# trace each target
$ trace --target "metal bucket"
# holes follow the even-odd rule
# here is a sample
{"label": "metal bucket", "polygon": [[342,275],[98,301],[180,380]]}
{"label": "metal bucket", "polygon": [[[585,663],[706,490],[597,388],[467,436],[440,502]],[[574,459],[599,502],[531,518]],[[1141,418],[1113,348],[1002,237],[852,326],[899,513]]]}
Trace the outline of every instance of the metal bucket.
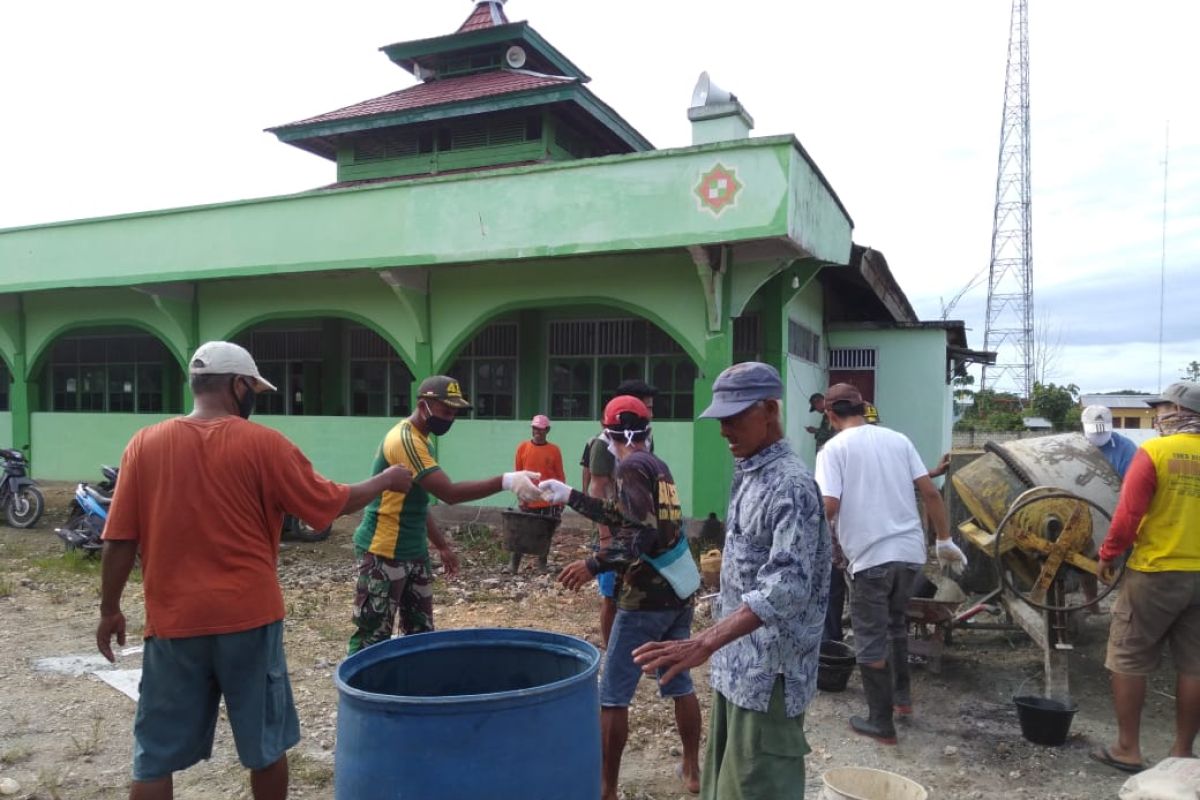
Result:
{"label": "metal bucket", "polygon": [[927,800],[928,792],[923,786],[903,776],[883,770],[855,767],[829,769],[822,776],[823,785],[822,800]]}
{"label": "metal bucket", "polygon": [[597,675],[600,657],[597,648],[578,638],[543,631],[512,629],[465,629],[404,636],[368,647],[342,662],[334,676],[339,695],[334,796],[338,800],[598,800],[601,756]]}
{"label": "metal bucket", "polygon": [[545,557],[549,552],[552,537],[560,521],[554,517],[510,509],[501,513],[505,548],[511,552]]}

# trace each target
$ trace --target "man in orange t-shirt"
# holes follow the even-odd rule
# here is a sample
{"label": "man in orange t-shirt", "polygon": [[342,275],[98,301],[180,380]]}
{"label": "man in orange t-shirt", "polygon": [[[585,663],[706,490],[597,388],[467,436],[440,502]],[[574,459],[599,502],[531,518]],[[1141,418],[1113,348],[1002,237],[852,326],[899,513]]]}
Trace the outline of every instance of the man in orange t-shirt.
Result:
{"label": "man in orange t-shirt", "polygon": [[[531,438],[521,443],[516,450],[515,459],[515,469],[538,472],[543,480],[551,478],[565,482],[565,475],[561,452],[557,446],[548,442],[548,435],[551,425],[547,415],[539,414],[531,420]],[[519,508],[524,512],[551,516],[560,521],[564,506],[538,500],[536,501],[521,501]],[[509,571],[513,574],[518,573],[522,552],[512,552],[510,559]],[[548,555],[539,556],[539,567],[544,570],[548,567]]]}
{"label": "man in orange t-shirt", "polygon": [[101,610],[96,637],[100,653],[113,662],[112,637],[124,646],[126,625],[119,601],[137,556],[141,556],[145,605],[143,674],[135,722],[132,800],[172,798],[172,774],[210,756],[220,699],[223,695],[240,761],[251,771],[251,787],[255,800],[286,798],[288,779],[286,753],[300,738],[282,644],[283,597],[275,573],[284,514],[294,515],[322,530],[339,515],[358,510],[383,491],[408,491],[412,472],[398,465],[350,487],[319,476],[305,456],[279,432],[247,421],[258,392],[272,390],[245,349],[228,342],[208,342],[195,351],[189,370],[195,410],[188,416],[170,419],[136,432],[122,458],[119,482],[104,533]]}

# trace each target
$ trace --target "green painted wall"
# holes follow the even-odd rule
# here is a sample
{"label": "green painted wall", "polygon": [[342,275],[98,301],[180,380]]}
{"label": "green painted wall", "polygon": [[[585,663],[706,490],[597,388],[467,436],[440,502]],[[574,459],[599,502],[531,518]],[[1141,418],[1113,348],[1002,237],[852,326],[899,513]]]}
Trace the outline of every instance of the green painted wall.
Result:
{"label": "green painted wall", "polygon": [[[138,429],[168,418],[160,415],[39,413],[32,414],[34,445],[32,462],[36,478],[71,481],[96,479],[101,464],[117,464],[128,441]],[[379,443],[397,420],[374,417],[294,417],[260,415],[253,421],[280,431],[305,452],[319,473],[337,481],[356,482],[368,477]],[[527,421],[484,421],[460,420],[447,436],[434,440],[440,465],[455,481],[490,477],[512,469],[515,448],[530,435]],[[684,498],[685,514],[690,514],[688,487],[693,485],[691,423],[665,422],[654,425],[656,453],[670,465]],[[598,431],[598,424],[589,422],[554,423],[550,439],[562,449],[567,482],[579,489],[582,475],[578,463],[584,442]],[[480,505],[505,506],[515,503],[512,495],[505,493],[480,501]],[[0,435],[6,431],[11,415],[0,412]]]}
{"label": "green painted wall", "polygon": [[[507,421],[463,420],[457,422],[450,433],[437,442],[437,456],[442,467],[456,481],[490,477],[512,469],[516,447],[529,437],[529,424],[526,420]],[[660,422],[653,425],[656,454],[670,465],[683,501],[685,515],[693,513],[687,500],[693,480],[692,469],[691,422]],[[557,445],[562,452],[567,482],[576,488],[581,488],[581,470],[578,464],[584,443],[599,431],[598,422],[553,422],[549,440]],[[502,506],[515,505],[515,498],[509,493],[503,493],[479,502],[479,505]]]}
{"label": "green painted wall", "polygon": [[[806,426],[818,426],[821,415],[809,411],[808,398],[812,393],[823,391],[828,382],[825,362],[827,349],[822,343],[821,352],[822,363],[814,363],[789,354],[787,358],[785,433],[792,446],[811,469],[815,464],[815,442],[812,435],[805,431]],[[786,305],[786,316],[820,334],[823,330],[823,300],[821,283],[812,279],[795,293]],[[785,325],[784,333],[786,349],[787,330]]]}
{"label": "green painted wall", "polygon": [[171,415],[134,414],[69,413],[40,412],[31,414],[32,445],[31,464],[34,476],[40,479],[74,481],[99,479],[100,464],[118,465],[127,443],[137,430],[165,419]]}
{"label": "green painted wall", "polygon": [[928,467],[935,466],[942,453],[949,449],[951,438],[951,390],[945,381],[946,332],[940,329],[920,330],[845,330],[829,332],[830,347],[878,347],[876,379],[876,402],[883,425],[903,433],[910,438]]}
{"label": "green painted wall", "polygon": [[[850,223],[791,137],[772,137],[711,145],[448,176],[217,205],[13,229],[0,232],[0,284],[10,291],[324,271],[363,267],[398,267],[655,249],[747,239],[791,236],[816,258],[841,263],[849,252]],[[734,171],[742,187],[735,203],[717,215],[702,206],[695,191],[702,176],[719,163]]]}
{"label": "green painted wall", "polygon": [[186,321],[164,312],[148,294],[129,288],[100,288],[96,289],[80,289],[67,292],[46,292],[30,293],[23,296],[27,361],[30,377],[35,376],[40,369],[48,347],[60,336],[73,330],[93,327],[130,326],[158,336],[183,365],[191,349],[191,334]]}
{"label": "green painted wall", "polygon": [[354,272],[336,276],[293,276],[286,279],[269,279],[206,282],[198,284],[200,340],[227,339],[249,326],[268,319],[344,317],[372,327],[393,345],[411,368],[415,359],[415,344],[420,334],[420,324],[412,309],[374,272]]}
{"label": "green painted wall", "polygon": [[5,448],[10,448],[18,446],[13,440],[12,412],[0,412],[0,443],[0,447]]}
{"label": "green painted wall", "polygon": [[517,308],[540,308],[549,313],[570,312],[575,306],[614,308],[650,319],[674,337],[697,361],[705,346],[705,303],[694,264],[684,252],[609,257],[534,261],[501,265],[495,264],[439,270],[431,273],[431,340],[435,368],[444,368],[479,328],[496,317]]}

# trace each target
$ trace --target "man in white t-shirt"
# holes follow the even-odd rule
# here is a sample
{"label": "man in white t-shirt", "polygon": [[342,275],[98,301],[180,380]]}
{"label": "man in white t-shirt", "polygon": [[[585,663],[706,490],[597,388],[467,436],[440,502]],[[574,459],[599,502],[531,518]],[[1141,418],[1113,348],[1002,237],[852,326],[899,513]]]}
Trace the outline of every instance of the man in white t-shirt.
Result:
{"label": "man in white t-shirt", "polygon": [[825,390],[825,413],[837,433],[816,456],[816,479],[822,493],[827,517],[834,528],[848,564],[846,570],[852,581],[851,618],[856,649],[870,716],[850,718],[851,729],[885,744],[896,744],[893,711],[903,716],[912,714],[907,648],[906,609],[914,579],[927,560],[925,539],[915,495],[920,492],[937,537],[938,560],[961,570],[967,558],[951,540],[945,506],[914,446],[904,435],[881,426],[867,424],[865,402],[857,389],[843,382]]}

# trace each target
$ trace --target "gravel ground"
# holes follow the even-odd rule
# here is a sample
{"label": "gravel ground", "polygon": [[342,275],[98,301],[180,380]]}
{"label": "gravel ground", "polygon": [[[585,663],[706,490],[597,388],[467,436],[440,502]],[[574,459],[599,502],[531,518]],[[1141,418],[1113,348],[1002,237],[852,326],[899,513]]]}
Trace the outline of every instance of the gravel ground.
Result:
{"label": "gravel ground", "polygon": [[[835,766],[868,766],[900,772],[928,787],[932,798],[1038,798],[1044,800],[1088,800],[1116,796],[1125,776],[1089,761],[1088,749],[1115,736],[1115,728],[1102,660],[1109,615],[1085,617],[1072,666],[1073,692],[1079,706],[1067,744],[1058,748],[1037,747],[1022,739],[1010,698],[1023,682],[1036,694],[1041,655],[1022,633],[979,631],[958,632],[938,676],[917,665],[914,670],[915,720],[902,729],[899,747],[883,747],[849,733],[846,718],[865,707],[857,677],[844,693],[820,694],[808,711],[806,725],[813,751],[808,760],[808,797],[819,797],[820,773]],[[0,528],[0,677],[0,791],[17,798],[119,798],[127,795],[134,703],[91,674],[72,675],[34,670],[39,658],[93,654],[99,583],[98,563],[65,557],[52,529],[62,521],[73,486],[48,485],[46,517],[34,531]],[[285,631],[289,663],[304,739],[290,755],[294,798],[332,797],[337,697],[331,676],[345,649],[353,587],[353,551],[348,537],[357,520],[344,517],[330,540],[319,544],[284,544],[279,569],[288,609]],[[515,579],[500,572],[505,556],[491,530],[478,525],[451,528],[463,557],[463,573],[453,581],[439,580],[434,597],[438,628],[497,626],[542,628],[577,635],[599,644],[596,592],[568,593],[531,568]],[[670,703],[658,699],[651,681],[643,681],[631,712],[631,734],[622,772],[622,789],[627,800],[662,800],[686,797],[672,771],[679,754]],[[247,781],[237,762],[227,724],[221,721],[212,760],[176,776],[177,798],[249,798]],[[1173,733],[1173,675],[1166,667],[1152,680],[1143,727],[1144,748],[1150,756],[1165,756]],[[550,562],[559,566],[587,552],[588,532],[573,528],[558,535]],[[131,645],[139,644],[142,617],[140,584],[133,582],[124,595]],[[140,664],[137,654],[122,658],[118,667],[135,668]],[[704,669],[693,675],[699,687],[708,685]],[[706,719],[709,700],[705,689],[700,692]],[[697,624],[708,624],[702,609]]]}

